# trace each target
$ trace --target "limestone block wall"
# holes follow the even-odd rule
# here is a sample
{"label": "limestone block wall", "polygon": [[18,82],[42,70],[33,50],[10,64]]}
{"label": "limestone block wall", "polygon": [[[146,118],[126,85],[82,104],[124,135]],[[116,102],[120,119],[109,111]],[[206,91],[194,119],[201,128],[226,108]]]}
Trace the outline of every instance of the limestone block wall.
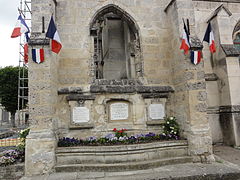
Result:
{"label": "limestone block wall", "polygon": [[[41,64],[37,64],[32,61],[29,61],[29,108],[29,116],[30,128],[31,130],[26,142],[26,150],[25,171],[25,175],[43,174],[51,171],[55,163],[55,152],[56,142],[55,131],[57,127],[57,117],[55,116],[56,106],[58,100],[57,98],[58,76],[57,78],[58,65],[57,56],[50,51],[49,45],[49,41],[44,40],[45,38],[45,33],[42,33],[42,17],[46,18],[45,19],[45,23],[48,24],[51,16],[54,13],[55,7],[54,1],[42,0],[41,1],[33,0],[32,3],[32,31],[29,51],[31,52],[31,48],[44,48],[45,56],[45,61]],[[31,59],[31,53],[29,58]]]}
{"label": "limestone block wall", "polygon": [[183,131],[182,133],[187,137],[189,144],[189,153],[195,157],[196,157],[196,160],[208,160],[212,159],[211,152],[212,154],[212,139],[210,133],[209,125],[206,110],[207,106],[206,101],[207,100],[206,85],[204,75],[204,66],[203,62],[196,66],[192,65],[190,61],[189,56],[184,56],[182,52],[176,50],[180,45],[180,38],[182,34],[183,27],[182,18],[188,18],[190,22],[190,27],[192,36],[196,35],[195,32],[196,25],[194,14],[193,6],[192,2],[181,0],[183,1],[172,1],[172,4],[168,7],[167,12],[168,16],[172,18],[170,20],[172,27],[172,39],[171,43],[173,52],[172,64],[173,84],[174,82],[175,91],[174,96],[175,96],[173,104],[175,105],[174,108],[176,116],[180,120]]}
{"label": "limestone block wall", "polygon": [[[210,55],[209,50],[206,43],[203,53],[204,53],[205,69],[205,74],[215,74],[217,78],[212,81],[207,81],[208,104],[209,110],[209,119],[211,127],[213,139],[214,142],[223,142],[223,130],[219,120],[219,106],[231,106],[239,103],[239,97],[235,93],[234,86],[238,86],[238,76],[235,72],[237,71],[236,68],[239,70],[237,58],[234,60],[227,59],[226,56],[221,47],[220,44],[233,44],[233,31],[235,26],[239,20],[240,16],[239,11],[240,5],[237,1],[231,0],[219,3],[215,1],[200,1],[194,0],[194,10],[196,18],[197,33],[199,37],[203,37],[205,32],[208,20],[213,16],[217,9],[221,4],[224,8],[221,9],[211,21],[214,32],[217,48],[217,52],[212,56]],[[231,76],[232,73],[234,73],[234,78],[229,80],[229,75]],[[230,134],[229,130],[226,134]],[[213,112],[212,109],[216,109]]]}
{"label": "limestone block wall", "polygon": [[[143,75],[140,79],[143,85],[149,85],[167,86],[172,85],[172,79],[170,61],[172,54],[170,49],[169,40],[171,37],[169,33],[170,29],[168,21],[168,16],[164,13],[164,9],[167,5],[167,1],[157,1],[153,0],[147,1],[138,0],[134,1],[128,0],[117,0],[91,1],[87,0],[79,1],[71,0],[67,1],[63,0],[59,0],[56,9],[56,17],[59,33],[61,37],[63,48],[59,57],[59,66],[58,71],[59,89],[71,87],[81,89],[83,94],[89,94],[89,87],[94,81],[94,64],[93,60],[94,48],[94,42],[89,30],[91,21],[101,9],[110,4],[116,6],[130,16],[138,28],[140,41],[142,67],[143,71]],[[57,109],[57,114],[59,118],[59,136],[81,136],[97,135],[100,133],[110,132],[115,127],[132,129],[135,133],[139,131],[145,132],[154,131],[159,132],[160,127],[146,125],[147,118],[146,115],[147,102],[138,94],[127,94],[125,95],[107,94],[97,95],[92,104],[92,117],[94,120],[94,128],[86,130],[69,130],[69,125],[71,112],[69,103],[66,99],[66,96],[60,95],[58,99],[59,103]],[[132,116],[133,121],[129,123],[115,123],[109,124],[106,115],[106,103],[106,99],[113,99],[115,98],[129,100],[134,111],[135,115]],[[168,98],[166,110],[166,115],[174,115],[173,111]]]}
{"label": "limestone block wall", "polygon": [[147,2],[139,0],[135,1],[126,0],[122,1],[118,0],[92,1],[80,1],[68,0],[70,1],[60,0],[57,7],[57,21],[64,48],[60,55],[59,64],[59,81],[61,86],[78,85],[88,85],[91,81],[90,77],[92,76],[93,71],[93,37],[90,36],[89,27],[92,19],[97,12],[106,5],[113,4],[117,6],[132,16],[139,28],[139,32],[141,41],[142,57],[144,60],[144,76],[149,84],[161,84],[165,85],[171,83],[171,75],[169,69],[170,68],[169,61],[171,54],[168,47],[169,31],[167,25],[168,20],[166,15],[163,11],[166,5],[167,1],[157,1],[151,0]]}
{"label": "limestone block wall", "polygon": [[[173,115],[177,117],[182,129],[182,136],[188,139],[189,147],[189,154],[194,156],[196,161],[207,161],[212,160],[212,142],[207,115],[207,109],[209,105],[216,107],[224,104],[229,97],[223,91],[229,91],[227,84],[221,92],[219,85],[224,81],[213,81],[205,83],[205,73],[215,74],[220,78],[226,76],[224,61],[220,60],[223,55],[221,51],[216,52],[218,59],[222,62],[222,66],[215,66],[214,61],[207,61],[210,57],[208,50],[204,48],[204,55],[206,63],[202,62],[197,66],[191,64],[190,59],[179,50],[183,27],[182,18],[189,18],[192,35],[202,39],[206,28],[205,18],[221,3],[217,2],[180,0],[173,1],[150,0],[58,0],[56,5],[53,0],[32,0],[32,38],[33,42],[32,47],[44,47],[46,61],[40,65],[29,62],[29,75],[30,115],[31,131],[27,141],[26,175],[50,173],[55,164],[55,151],[57,138],[65,136],[77,137],[100,136],[112,131],[113,128],[128,128],[130,133],[147,132],[151,131],[160,132],[161,128],[155,121],[148,124],[149,118],[148,107],[152,104],[165,104],[165,111],[167,116]],[[140,45],[139,56],[140,63],[136,67],[138,74],[137,79],[114,81],[96,80],[94,60],[94,38],[90,34],[90,26],[93,20],[105,7],[113,7],[117,9],[133,22],[138,32]],[[52,53],[49,47],[49,42],[44,40],[46,34],[42,32],[42,17],[45,17],[45,26],[46,28],[52,13],[54,17],[63,47],[59,55]],[[129,116],[126,121],[114,122],[109,117],[109,107],[112,102],[119,102],[128,104],[129,110]],[[83,107],[89,110],[90,121],[81,126],[71,124],[72,119],[73,107]],[[232,10],[233,15],[228,21],[231,25],[239,15],[236,8],[239,4],[225,3]],[[209,116],[211,120],[210,124],[214,126],[218,116],[214,111]],[[224,31],[215,35],[221,34],[225,37]],[[213,92],[218,89],[219,95]],[[215,20],[216,28],[219,22]],[[206,97],[212,94],[211,98]],[[215,40],[220,42],[220,38]]]}

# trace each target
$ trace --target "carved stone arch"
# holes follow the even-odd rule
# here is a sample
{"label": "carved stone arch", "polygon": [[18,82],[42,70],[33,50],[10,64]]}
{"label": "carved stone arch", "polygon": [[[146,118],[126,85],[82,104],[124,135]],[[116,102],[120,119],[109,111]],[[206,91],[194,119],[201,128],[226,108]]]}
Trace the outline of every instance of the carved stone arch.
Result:
{"label": "carved stone arch", "polygon": [[108,4],[100,9],[96,12],[91,20],[90,25],[90,34],[94,40],[94,52],[93,56],[94,66],[93,80],[96,79],[106,79],[110,80],[131,79],[136,79],[142,77],[143,71],[142,65],[141,50],[139,34],[139,27],[133,17],[125,11],[118,6],[113,4]]}
{"label": "carved stone arch", "polygon": [[90,23],[90,34],[95,32],[93,32],[96,28],[95,26],[96,22],[98,19],[106,14],[111,12],[121,17],[126,21],[127,21],[129,25],[131,25],[132,31],[139,35],[139,27],[136,22],[134,18],[128,13],[122,9],[118,6],[114,4],[108,4],[97,11],[94,15]]}
{"label": "carved stone arch", "polygon": [[233,44],[234,44],[236,48],[240,50],[240,20],[239,20],[235,27],[233,31]]}
{"label": "carved stone arch", "polygon": [[236,37],[236,35],[240,33],[240,19],[237,24],[235,26],[233,32],[233,41]]}

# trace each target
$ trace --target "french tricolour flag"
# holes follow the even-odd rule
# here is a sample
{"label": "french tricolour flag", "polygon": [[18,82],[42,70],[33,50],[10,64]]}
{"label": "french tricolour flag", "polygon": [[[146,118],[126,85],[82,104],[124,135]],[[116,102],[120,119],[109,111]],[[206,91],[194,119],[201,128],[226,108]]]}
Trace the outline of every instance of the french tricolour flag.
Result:
{"label": "french tricolour flag", "polygon": [[11,38],[15,38],[19,36],[21,36],[21,34],[26,33],[26,34],[30,32],[28,27],[26,23],[22,17],[23,16],[19,15],[17,22],[11,36]]}
{"label": "french tricolour flag", "polygon": [[182,37],[182,42],[180,48],[181,49],[185,50],[184,51],[184,54],[187,54],[190,48],[189,38],[189,34],[186,26],[184,22],[184,29]]}
{"label": "french tricolour flag", "polygon": [[202,58],[202,52],[200,51],[191,51],[191,56],[190,54],[191,62],[195,65],[196,65],[200,63]]}
{"label": "french tricolour flag", "polygon": [[51,18],[48,29],[46,35],[46,37],[50,38],[51,40],[52,38],[51,46],[51,50],[56,53],[58,54],[60,51],[62,47],[59,35],[56,28],[53,18],[52,16]]}
{"label": "french tricolour flag", "polygon": [[205,41],[209,43],[210,52],[213,53],[217,52],[216,51],[216,48],[214,39],[214,35],[211,27],[211,24],[209,23],[204,37],[203,41]]}
{"label": "french tricolour flag", "polygon": [[43,62],[44,60],[44,49],[40,48],[42,49],[32,49],[32,57],[33,61],[39,64]]}

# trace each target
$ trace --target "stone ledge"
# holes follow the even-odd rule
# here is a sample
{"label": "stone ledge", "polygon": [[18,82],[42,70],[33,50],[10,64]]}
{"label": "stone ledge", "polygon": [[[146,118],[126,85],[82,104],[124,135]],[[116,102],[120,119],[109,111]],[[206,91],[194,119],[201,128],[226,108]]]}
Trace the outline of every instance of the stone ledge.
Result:
{"label": "stone ledge", "polygon": [[42,38],[38,38],[36,39],[30,39],[28,43],[30,46],[37,46],[38,45],[40,46],[43,45],[41,46],[48,45],[50,44],[50,40],[48,39]]}
{"label": "stone ledge", "polygon": [[100,79],[96,79],[95,81],[94,79],[93,85],[121,85],[123,86],[128,85],[143,85],[141,81],[132,79],[128,79],[116,80],[114,80]]}
{"label": "stone ledge", "polygon": [[110,153],[118,152],[131,151],[147,150],[151,149],[162,148],[164,149],[170,147],[181,147],[186,148],[188,147],[188,143],[187,140],[173,140],[169,141],[159,141],[148,143],[132,144],[126,145],[122,145],[102,146],[93,146],[67,147],[58,147],[56,151],[57,154],[66,153],[81,153],[90,152],[95,154],[98,153],[102,153],[107,155]]}
{"label": "stone ledge", "polygon": [[240,105],[235,105],[231,106],[233,105],[229,105],[227,106],[220,106],[219,111],[221,113],[240,113]]}
{"label": "stone ledge", "polygon": [[240,54],[240,50],[239,50],[232,44],[221,44],[221,46],[223,50],[227,57],[238,57]]}
{"label": "stone ledge", "polygon": [[58,89],[58,93],[59,95],[70,94],[78,94],[82,93],[82,88],[80,87],[68,87],[64,88],[60,88]]}
{"label": "stone ledge", "polygon": [[173,88],[169,86],[128,86],[130,85],[125,86],[115,85],[91,85],[90,88],[90,92],[93,93],[165,93],[174,92]]}
{"label": "stone ledge", "polygon": [[207,110],[207,114],[219,114],[219,107],[217,106],[215,107],[208,107]]}
{"label": "stone ledge", "polygon": [[151,120],[149,121],[148,121],[145,123],[149,126],[163,125],[164,124],[164,120]]}
{"label": "stone ledge", "polygon": [[70,130],[85,129],[90,129],[94,128],[94,124],[90,123],[79,123],[77,124],[70,124],[69,128]]}
{"label": "stone ledge", "polygon": [[158,98],[168,98],[169,96],[169,94],[167,93],[144,93],[143,95],[142,93],[142,97],[145,99]]}
{"label": "stone ledge", "polygon": [[72,94],[70,95],[69,95],[66,97],[67,101],[72,101],[87,100],[95,100],[96,97],[92,95],[82,95],[76,94]]}
{"label": "stone ledge", "polygon": [[207,73],[209,74],[205,74],[205,80],[208,81],[217,81],[219,79],[217,75],[214,73]]}

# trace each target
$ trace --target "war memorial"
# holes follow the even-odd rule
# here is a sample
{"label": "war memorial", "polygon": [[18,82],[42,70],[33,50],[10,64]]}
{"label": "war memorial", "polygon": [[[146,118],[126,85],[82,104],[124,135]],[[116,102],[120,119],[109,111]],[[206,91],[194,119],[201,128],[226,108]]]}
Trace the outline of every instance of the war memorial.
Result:
{"label": "war memorial", "polygon": [[[32,0],[31,4],[32,12],[32,30],[29,45],[29,53],[31,48],[43,48],[45,53],[45,61],[39,64],[29,61],[29,119],[31,131],[26,141],[25,176],[40,175],[54,172],[97,171],[122,171],[143,169],[169,164],[189,162],[211,162],[215,161],[212,150],[212,144],[220,142],[234,146],[240,146],[240,95],[239,91],[240,83],[239,58],[240,50],[240,2],[236,0]],[[180,126],[181,140],[128,145],[104,146],[58,147],[58,140],[65,137],[73,138],[102,137],[116,129],[126,129],[129,135],[152,133],[161,133],[164,117],[175,117]],[[191,62],[189,54],[185,54],[179,49],[184,29],[183,19],[188,20],[191,50],[202,52],[202,61],[196,65]],[[51,51],[51,42],[46,36],[47,27],[52,15],[55,22],[62,46],[61,51],[57,54]],[[216,53],[210,53],[208,43],[202,41],[209,23],[211,23],[216,46]]]}

